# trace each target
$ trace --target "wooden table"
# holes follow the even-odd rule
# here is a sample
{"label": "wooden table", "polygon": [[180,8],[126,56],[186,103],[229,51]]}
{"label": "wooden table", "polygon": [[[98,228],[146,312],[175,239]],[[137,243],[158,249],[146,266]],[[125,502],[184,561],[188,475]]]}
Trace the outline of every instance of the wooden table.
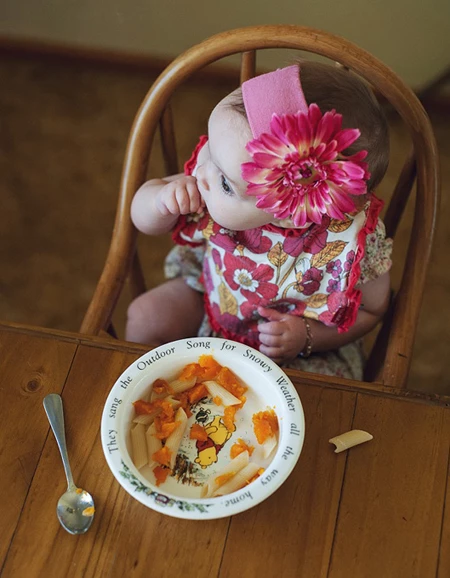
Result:
{"label": "wooden table", "polygon": [[[262,504],[234,517],[208,521],[179,520],[151,511],[128,495],[114,479],[103,456],[99,434],[101,413],[109,390],[122,371],[146,350],[140,346],[97,338],[0,323],[0,355],[1,493],[3,504],[0,520],[0,565],[2,578],[63,577],[204,577],[407,578],[450,577],[450,487],[449,483],[450,399],[358,384],[350,388],[341,381],[292,373],[302,401],[306,418],[306,437],[303,451],[294,472],[280,489]],[[64,401],[67,439],[75,481],[93,494],[97,508],[93,526],[84,536],[71,536],[63,530],[56,518],[56,502],[65,489],[65,479],[59,453],[42,406],[44,396],[52,392],[61,393]],[[374,435],[374,440],[337,455],[328,439],[353,428],[365,429]]]}

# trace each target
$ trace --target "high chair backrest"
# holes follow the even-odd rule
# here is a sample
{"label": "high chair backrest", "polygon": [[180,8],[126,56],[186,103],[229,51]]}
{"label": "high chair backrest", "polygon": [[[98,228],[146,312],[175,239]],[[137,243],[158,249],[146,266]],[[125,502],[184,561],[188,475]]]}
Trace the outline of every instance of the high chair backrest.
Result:
{"label": "high chair backrest", "polygon": [[326,57],[352,70],[363,78],[390,103],[404,121],[411,137],[412,147],[392,197],[385,219],[388,235],[393,235],[413,186],[416,181],[416,197],[414,221],[401,283],[379,335],[368,365],[367,376],[387,385],[405,387],[411,359],[414,338],[434,233],[439,193],[438,159],[435,140],[429,118],[414,93],[393,71],[367,52],[344,39],[322,31],[306,27],[281,25],[268,25],[243,28],[218,34],[191,48],[174,60],[157,79],[146,96],[137,114],[130,134],[124,164],[116,219],[110,248],[103,272],[81,327],[81,332],[95,335],[109,327],[112,315],[127,275],[131,274],[131,285],[134,296],[144,291],[143,277],[136,255],[136,231],[130,219],[130,205],[136,191],[146,178],[148,162],[155,134],[160,127],[167,173],[173,174],[179,171],[173,129],[170,99],[176,88],[203,67],[228,56],[238,53],[242,53],[241,82],[255,75],[256,50],[282,48],[306,51]]}

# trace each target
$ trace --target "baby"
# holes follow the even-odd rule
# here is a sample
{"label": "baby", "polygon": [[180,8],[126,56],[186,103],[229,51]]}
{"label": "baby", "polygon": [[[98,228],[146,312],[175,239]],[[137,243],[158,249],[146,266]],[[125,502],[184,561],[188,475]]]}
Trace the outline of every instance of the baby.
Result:
{"label": "baby", "polygon": [[215,335],[243,342],[255,347],[281,365],[311,371],[362,379],[363,360],[360,339],[376,325],[387,308],[390,289],[389,277],[391,240],[386,239],[379,213],[383,204],[372,194],[388,167],[389,139],[385,118],[371,91],[361,79],[345,69],[319,63],[305,61],[249,80],[221,101],[210,114],[207,137],[202,137],[183,174],[148,181],[135,193],[130,214],[135,225],[142,233],[156,235],[172,231],[176,246],[166,261],[170,280],[137,298],[129,307],[126,335],[127,340],[155,344],[197,335]]}

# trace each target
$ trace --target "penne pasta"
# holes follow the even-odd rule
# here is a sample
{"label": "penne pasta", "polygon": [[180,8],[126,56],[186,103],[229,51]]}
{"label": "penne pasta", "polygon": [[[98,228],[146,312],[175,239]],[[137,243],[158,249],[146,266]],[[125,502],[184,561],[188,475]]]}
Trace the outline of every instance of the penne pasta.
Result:
{"label": "penne pasta", "polygon": [[220,486],[217,482],[218,479],[226,480],[227,475],[231,473],[235,474],[248,465],[249,461],[249,452],[247,451],[242,452],[207,480],[203,486],[201,492],[201,497],[211,497],[213,494]]}
{"label": "penne pasta", "polygon": [[179,379],[169,382],[169,385],[171,389],[173,394],[181,393],[189,389],[195,385],[197,380],[196,376],[191,378],[186,380]]}
{"label": "penne pasta", "polygon": [[213,497],[225,495],[237,491],[243,487],[259,472],[260,466],[253,462],[249,462],[246,466],[239,471],[230,479],[213,492]]}
{"label": "penne pasta", "polygon": [[223,387],[214,381],[204,381],[203,383],[206,387],[213,399],[218,398],[221,400],[221,404],[225,406],[230,406],[234,405],[241,404],[241,400],[240,400]]}
{"label": "penne pasta", "polygon": [[156,464],[155,460],[152,457],[154,453],[158,451],[162,448],[162,444],[161,440],[156,437],[156,427],[154,423],[147,428],[146,434],[146,439],[148,462],[149,466],[151,467]]}
{"label": "penne pasta", "polygon": [[263,457],[264,459],[268,458],[276,447],[277,445],[277,439],[276,435],[272,435],[265,440],[261,446]]}
{"label": "penne pasta", "polygon": [[193,387],[196,384],[197,378],[193,377],[185,380],[181,379],[176,379],[168,383],[169,386],[170,396],[168,396],[168,392],[163,393],[159,394],[154,392],[151,393],[151,400],[154,401],[154,400],[172,396],[173,395],[181,393]]}
{"label": "penne pasta", "polygon": [[147,451],[147,447],[145,433],[145,425],[141,424],[136,424],[131,430],[132,457],[134,465],[138,469],[140,469],[147,464],[148,460]]}
{"label": "penne pasta", "polygon": [[148,425],[154,422],[155,417],[162,411],[159,409],[153,413],[149,414],[144,414],[138,415],[133,419],[133,423],[137,424]]}
{"label": "penne pasta", "polygon": [[177,454],[183,437],[186,429],[187,423],[187,416],[185,412],[182,408],[179,408],[176,413],[175,417],[175,421],[179,423],[179,425],[167,438],[165,443],[165,447],[169,450],[170,454],[170,469],[174,469]]}
{"label": "penne pasta", "polygon": [[373,439],[373,436],[369,433],[365,431],[361,430],[352,430],[337,436],[335,436],[328,441],[336,446],[335,453],[339,453],[357,445],[364,443]]}

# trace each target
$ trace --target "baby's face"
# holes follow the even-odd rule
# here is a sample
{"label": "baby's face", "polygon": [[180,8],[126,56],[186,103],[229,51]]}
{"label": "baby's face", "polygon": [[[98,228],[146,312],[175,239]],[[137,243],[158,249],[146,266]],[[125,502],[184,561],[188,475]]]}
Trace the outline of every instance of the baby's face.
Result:
{"label": "baby's face", "polygon": [[247,184],[241,177],[241,164],[252,160],[245,148],[247,142],[253,138],[249,125],[245,117],[230,106],[230,95],[218,104],[211,114],[208,129],[208,142],[199,153],[196,172],[197,185],[211,216],[219,225],[232,230],[243,230],[258,227],[273,221],[273,216],[257,208],[255,198],[246,194]]}

